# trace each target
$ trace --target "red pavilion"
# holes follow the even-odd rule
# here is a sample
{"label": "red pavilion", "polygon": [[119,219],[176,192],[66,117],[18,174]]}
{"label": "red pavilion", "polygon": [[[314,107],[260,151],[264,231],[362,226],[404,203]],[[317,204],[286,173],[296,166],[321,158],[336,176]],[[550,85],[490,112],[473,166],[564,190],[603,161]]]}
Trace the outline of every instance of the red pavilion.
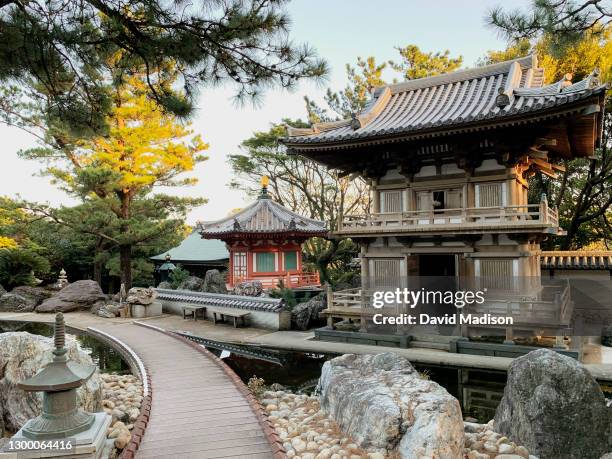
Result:
{"label": "red pavilion", "polygon": [[262,180],[262,190],[256,202],[243,209],[234,215],[218,221],[200,223],[198,229],[203,239],[219,239],[225,242],[230,252],[228,282],[230,288],[242,281],[261,281],[264,288],[274,288],[281,283],[287,288],[295,288],[320,286],[319,273],[304,271],[302,256],[302,245],[308,238],[316,236],[323,237],[327,234],[325,222],[303,217],[273,201],[267,190],[268,178],[264,176]]}

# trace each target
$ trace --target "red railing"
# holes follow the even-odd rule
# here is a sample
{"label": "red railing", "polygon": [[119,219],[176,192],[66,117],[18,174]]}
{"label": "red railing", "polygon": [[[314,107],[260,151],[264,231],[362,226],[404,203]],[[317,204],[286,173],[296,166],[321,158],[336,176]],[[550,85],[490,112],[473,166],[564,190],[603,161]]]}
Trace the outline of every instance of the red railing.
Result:
{"label": "red railing", "polygon": [[289,288],[310,287],[320,286],[320,278],[318,272],[292,272],[284,274],[258,274],[256,273],[251,276],[241,277],[234,278],[234,285],[246,281],[260,281],[264,289],[268,289],[277,288],[281,284],[285,287]]}

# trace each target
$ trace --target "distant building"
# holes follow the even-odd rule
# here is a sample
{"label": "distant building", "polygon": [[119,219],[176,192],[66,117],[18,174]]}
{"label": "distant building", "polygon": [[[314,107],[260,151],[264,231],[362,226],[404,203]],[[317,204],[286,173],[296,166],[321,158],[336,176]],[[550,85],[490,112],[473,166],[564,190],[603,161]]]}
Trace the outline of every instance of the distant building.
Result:
{"label": "distant building", "polygon": [[204,240],[217,239],[225,242],[230,254],[228,281],[230,288],[242,281],[256,280],[261,281],[264,288],[274,288],[281,282],[289,288],[311,287],[320,285],[318,272],[309,272],[304,267],[302,256],[302,245],[308,238],[316,236],[325,237],[327,233],[325,222],[303,217],[273,201],[267,190],[267,176],[262,181],[262,190],[256,202],[243,209],[234,215],[215,222],[204,222],[199,224],[198,231]]}
{"label": "distant building", "polygon": [[[175,266],[179,265],[190,272],[194,276],[203,277],[208,269],[216,269],[222,271],[227,270],[229,257],[229,253],[224,242],[220,240],[214,239],[203,240],[200,236],[196,229],[178,246],[151,258],[154,262],[156,266],[155,272],[158,284],[162,280],[159,268],[168,262]],[[171,256],[167,260],[167,255]]]}

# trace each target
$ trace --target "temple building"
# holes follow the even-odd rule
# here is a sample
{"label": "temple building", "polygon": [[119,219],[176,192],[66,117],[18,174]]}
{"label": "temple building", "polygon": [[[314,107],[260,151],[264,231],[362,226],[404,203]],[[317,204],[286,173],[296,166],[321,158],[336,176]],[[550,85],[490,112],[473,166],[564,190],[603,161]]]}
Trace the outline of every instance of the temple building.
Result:
{"label": "temple building", "polygon": [[280,284],[288,288],[299,288],[316,287],[320,285],[318,271],[309,272],[305,269],[302,256],[302,244],[311,237],[325,237],[327,234],[326,223],[301,216],[273,201],[267,190],[268,178],[263,176],[261,193],[255,202],[231,216],[215,222],[204,222],[199,224],[198,231],[203,239],[218,239],[224,241],[229,252],[229,268],[227,281],[230,288],[243,281],[260,281],[265,289],[275,288]]}
{"label": "temple building", "polygon": [[[289,128],[288,137],[282,140],[290,154],[299,154],[348,175],[358,175],[370,182],[374,208],[369,215],[345,215],[332,237],[352,239],[360,244],[362,284],[372,287],[396,285],[398,280],[421,276],[443,276],[470,278],[519,279],[540,277],[540,242],[552,235],[561,235],[557,211],[543,197],[536,202],[528,201],[528,178],[538,171],[552,178],[563,169],[562,160],[592,157],[601,139],[605,91],[607,87],[599,82],[597,69],[582,81],[572,83],[570,74],[554,84],[544,85],[544,69],[539,67],[535,55],[519,59],[376,88],[365,109],[351,119],[315,124],[310,128]],[[516,304],[529,301],[533,308],[547,308],[552,300],[536,283],[533,290],[522,293]],[[350,302],[345,295],[341,301],[332,300],[326,314],[339,318],[350,318]],[[562,295],[554,301],[569,301]]]}
{"label": "temple building", "polygon": [[229,254],[223,241],[213,239],[203,240],[195,227],[193,230],[178,246],[150,258],[155,265],[155,270],[156,284],[163,281],[167,281],[169,272],[179,266],[188,271],[190,275],[203,278],[208,270],[215,269],[223,272],[227,271]]}

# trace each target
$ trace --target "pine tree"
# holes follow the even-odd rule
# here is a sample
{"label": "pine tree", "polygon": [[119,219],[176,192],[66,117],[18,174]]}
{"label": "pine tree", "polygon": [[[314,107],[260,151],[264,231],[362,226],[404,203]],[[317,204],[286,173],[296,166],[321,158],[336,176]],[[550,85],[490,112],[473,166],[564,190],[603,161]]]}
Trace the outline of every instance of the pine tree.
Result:
{"label": "pine tree", "polygon": [[[238,98],[256,97],[272,86],[292,87],[299,78],[319,77],[327,73],[326,65],[309,47],[292,44],[287,38],[289,20],[283,8],[284,0],[197,0],[193,2],[150,0],[68,0],[60,1],[32,0],[28,1],[0,0],[0,84],[17,86],[25,90],[28,102],[45,103],[45,116],[54,123],[71,129],[73,134],[81,136],[91,133],[103,133],[106,128],[107,115],[112,108],[112,96],[104,82],[110,77],[106,64],[113,56],[120,55],[117,67],[128,73],[135,70],[146,72],[147,94],[166,110],[180,116],[188,115],[192,108],[192,97],[200,85],[217,85],[225,82],[235,85]],[[182,88],[170,82],[181,81]],[[168,64],[172,64],[172,72],[167,72]]]}
{"label": "pine tree", "polygon": [[[135,74],[113,89],[113,107],[108,117],[109,135],[77,140],[72,144],[65,143],[62,149],[34,149],[24,153],[27,158],[49,159],[60,158],[45,171],[65,190],[82,198],[90,207],[90,214],[80,220],[88,224],[81,230],[86,232],[97,219],[107,218],[102,228],[89,231],[118,247],[119,255],[118,270],[122,281],[128,289],[132,284],[132,256],[134,245],[156,238],[164,225],[175,226],[177,222],[169,218],[178,213],[183,215],[189,207],[202,203],[202,200],[149,194],[158,186],[184,186],[194,184],[197,179],[177,177],[207,158],[199,153],[209,147],[175,116],[163,111],[156,102],[148,97],[145,78]],[[35,210],[61,223],[78,228],[80,217],[76,215],[59,214],[39,207]],[[53,146],[61,144],[56,133]]]}

